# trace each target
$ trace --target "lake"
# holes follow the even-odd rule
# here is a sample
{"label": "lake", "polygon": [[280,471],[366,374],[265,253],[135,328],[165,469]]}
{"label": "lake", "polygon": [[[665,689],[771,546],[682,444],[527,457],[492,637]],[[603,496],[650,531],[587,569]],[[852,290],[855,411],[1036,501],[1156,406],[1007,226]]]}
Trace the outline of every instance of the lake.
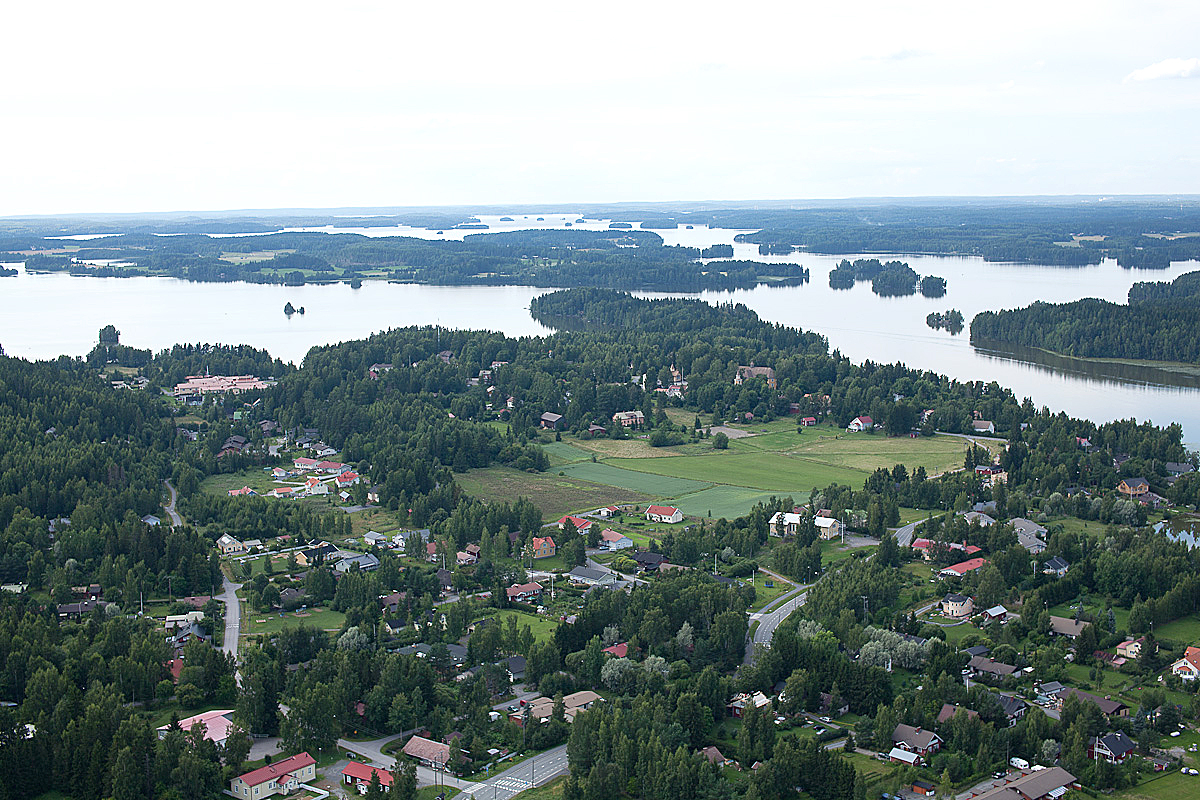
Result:
{"label": "lake", "polygon": [[[856,361],[898,362],[968,381],[995,381],[1037,404],[1099,422],[1132,417],[1163,425],[1179,421],[1191,448],[1200,447],[1200,379],[1137,366],[1076,361],[1028,350],[971,347],[966,329],[957,336],[925,326],[928,313],[958,308],[968,321],[981,310],[1022,307],[1036,300],[1067,302],[1090,296],[1124,303],[1129,286],[1138,281],[1167,281],[1200,267],[1197,262],[1177,263],[1167,270],[1125,270],[1111,260],[1093,267],[1069,268],[986,262],[978,258],[880,255],[907,261],[919,274],[944,276],[948,284],[945,298],[875,296],[867,282],[848,290],[831,290],[826,276],[842,257],[797,253],[787,256],[759,256],[755,245],[734,243],[738,230],[699,227],[656,231],[669,244],[702,247],[718,243],[734,244],[735,258],[803,264],[812,270],[810,284],[700,294],[706,302],[744,302],[764,319],[822,333],[834,348]],[[345,284],[287,287],[278,285],[195,283],[166,278],[97,278],[23,273],[17,277],[0,279],[6,313],[0,316],[0,343],[9,355],[40,359],[87,353],[96,341],[99,328],[114,323],[127,345],[158,350],[178,342],[244,343],[267,349],[283,359],[299,362],[311,346],[364,337],[381,329],[414,325],[493,329],[516,337],[550,332],[528,315],[528,301],[549,289],[529,287],[443,287],[367,281],[357,291]],[[530,228],[564,228],[579,215],[546,214],[543,221],[521,215],[501,224],[498,217],[480,217],[491,231]],[[416,235],[426,238],[456,238],[480,231],[385,228],[316,228],[373,235]],[[308,313],[286,317],[281,310],[288,301]],[[608,220],[589,220],[577,228],[604,229]]]}

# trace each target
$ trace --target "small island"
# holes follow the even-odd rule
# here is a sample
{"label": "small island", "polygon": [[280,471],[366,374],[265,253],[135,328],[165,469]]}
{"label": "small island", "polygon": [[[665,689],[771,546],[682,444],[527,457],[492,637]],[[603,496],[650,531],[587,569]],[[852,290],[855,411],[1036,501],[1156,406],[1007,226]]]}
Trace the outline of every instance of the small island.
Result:
{"label": "small island", "polygon": [[934,329],[943,329],[949,331],[952,335],[956,335],[964,329],[964,318],[962,313],[957,309],[951,309],[943,313],[933,312],[926,316],[926,325]]}
{"label": "small island", "polygon": [[298,308],[294,307],[289,300],[285,305],[283,310],[286,316],[290,316],[296,313],[303,315],[306,309],[302,306]]}
{"label": "small island", "polygon": [[[880,262],[877,258],[856,260],[852,262],[844,258],[829,274],[829,286],[834,289],[850,289],[859,281],[871,281],[873,293],[883,296],[907,296],[915,294],[918,290],[926,297],[942,297],[946,291],[946,279],[936,276],[919,276],[906,262],[896,261]],[[760,250],[767,245],[759,244]]]}

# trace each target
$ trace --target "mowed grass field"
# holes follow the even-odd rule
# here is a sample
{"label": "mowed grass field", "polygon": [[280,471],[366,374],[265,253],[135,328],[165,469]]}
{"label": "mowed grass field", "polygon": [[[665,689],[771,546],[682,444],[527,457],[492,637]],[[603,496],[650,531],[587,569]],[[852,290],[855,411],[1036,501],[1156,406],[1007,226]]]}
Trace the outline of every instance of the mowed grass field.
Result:
{"label": "mowed grass field", "polygon": [[663,461],[676,461],[681,459],[668,459],[628,460],[631,464],[638,465],[638,470],[626,469],[619,466],[619,460],[614,459],[612,463],[606,462],[600,463],[584,462],[565,466],[560,470],[570,477],[639,492],[655,497],[670,498],[708,488],[715,482],[674,476],[668,473],[650,474],[651,470],[642,470],[641,465]]}
{"label": "mowed grass field", "polygon": [[1170,770],[1158,777],[1148,780],[1133,788],[1114,793],[1112,797],[1127,800],[1193,800],[1200,799],[1200,776],[1183,775],[1176,769]]}
{"label": "mowed grass field", "polygon": [[[528,497],[543,513],[544,519],[557,519],[566,514],[610,505],[628,503],[645,504],[654,499],[651,495],[606,481],[587,480],[587,476],[571,473],[572,467],[566,467],[568,475],[560,476],[556,467],[544,473],[530,473],[506,467],[497,467],[473,470],[456,476],[456,480],[468,494],[482,499],[512,501],[521,496]],[[603,466],[587,462],[579,467],[598,467]],[[634,481],[627,481],[628,486],[633,487]]]}
{"label": "mowed grass field", "polygon": [[345,619],[344,613],[326,609],[309,609],[305,611],[291,612],[276,612],[271,614],[261,615],[250,612],[242,631],[243,635],[278,632],[286,627],[297,627],[303,624],[309,627],[335,631],[340,629]]}
{"label": "mowed grass field", "polygon": [[736,486],[719,485],[675,498],[670,502],[688,516],[732,519],[746,514],[755,504],[767,501],[770,497],[786,494],[792,497],[795,502],[802,502],[808,500],[809,492],[765,492],[755,489]]}
{"label": "mowed grass field", "polygon": [[673,477],[760,490],[791,493],[809,490],[836,482],[860,488],[866,476],[865,472],[772,452],[756,453],[719,453],[711,455],[655,459],[613,459],[605,463],[629,470]]}

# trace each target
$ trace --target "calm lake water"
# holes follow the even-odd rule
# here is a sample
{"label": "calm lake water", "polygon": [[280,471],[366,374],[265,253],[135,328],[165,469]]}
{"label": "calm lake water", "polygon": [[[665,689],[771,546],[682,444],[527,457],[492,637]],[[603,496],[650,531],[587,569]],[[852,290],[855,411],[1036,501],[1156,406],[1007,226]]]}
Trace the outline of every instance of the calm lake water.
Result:
{"label": "calm lake water", "polygon": [[[1126,418],[1183,424],[1189,447],[1200,447],[1200,379],[1130,366],[1088,364],[1029,351],[972,348],[966,330],[956,336],[926,327],[926,314],[957,307],[968,321],[981,310],[1020,307],[1035,301],[1066,302],[1092,296],[1123,303],[1133,282],[1169,280],[1200,267],[1198,262],[1179,263],[1164,271],[1125,270],[1111,260],[1093,267],[1067,268],[985,262],[980,259],[925,256],[879,256],[905,260],[919,273],[943,276],[949,284],[945,298],[882,298],[873,294],[867,282],[839,292],[828,287],[827,274],[842,257],[799,254],[759,257],[756,246],[732,242],[740,230],[696,228],[658,232],[667,243],[701,247],[717,243],[733,243],[736,258],[808,265],[813,279],[808,285],[703,293],[706,302],[744,302],[764,319],[822,333],[833,347],[856,361],[899,362],[964,380],[993,380],[1042,406],[1098,421]],[[274,285],[194,283],[165,278],[97,278],[23,274],[0,280],[6,314],[0,315],[0,344],[11,355],[43,359],[63,354],[83,355],[96,343],[98,329],[111,322],[122,332],[122,343],[157,350],[178,342],[244,343],[265,348],[283,359],[299,362],[311,346],[364,337],[381,329],[414,325],[494,329],[516,337],[549,332],[528,315],[529,300],[549,289],[528,287],[443,287],[366,282],[357,291],[344,284],[288,287]],[[534,214],[501,224],[498,217],[481,217],[491,231],[530,228],[563,228],[578,215],[546,214],[540,223]],[[429,239],[456,238],[479,231],[386,228],[316,228],[377,236],[411,235]],[[281,311],[287,301],[308,313],[287,318]],[[592,220],[572,228],[607,229],[608,220]]]}

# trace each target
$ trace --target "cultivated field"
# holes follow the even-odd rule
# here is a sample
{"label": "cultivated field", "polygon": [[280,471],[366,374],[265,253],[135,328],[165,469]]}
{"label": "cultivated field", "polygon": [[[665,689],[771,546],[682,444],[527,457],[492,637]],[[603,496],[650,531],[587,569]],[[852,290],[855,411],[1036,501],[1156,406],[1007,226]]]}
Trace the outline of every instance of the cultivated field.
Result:
{"label": "cultivated field", "polygon": [[673,477],[776,492],[799,493],[836,482],[860,488],[867,474],[858,470],[834,466],[804,458],[799,458],[776,452],[746,453],[715,451],[708,455],[650,459],[612,459],[606,463],[629,470]]}
{"label": "cultivated field", "polygon": [[[456,476],[456,480],[469,495],[493,501],[505,500],[511,501],[521,496],[527,497],[540,509],[545,519],[556,519],[568,513],[625,503],[647,503],[653,499],[650,495],[606,481],[598,482],[588,479],[588,475],[573,473],[574,467],[565,467],[566,475],[561,477],[555,467],[544,473],[529,473],[506,467],[493,467],[485,469],[472,470]],[[588,462],[577,466],[594,468],[603,466]]]}

